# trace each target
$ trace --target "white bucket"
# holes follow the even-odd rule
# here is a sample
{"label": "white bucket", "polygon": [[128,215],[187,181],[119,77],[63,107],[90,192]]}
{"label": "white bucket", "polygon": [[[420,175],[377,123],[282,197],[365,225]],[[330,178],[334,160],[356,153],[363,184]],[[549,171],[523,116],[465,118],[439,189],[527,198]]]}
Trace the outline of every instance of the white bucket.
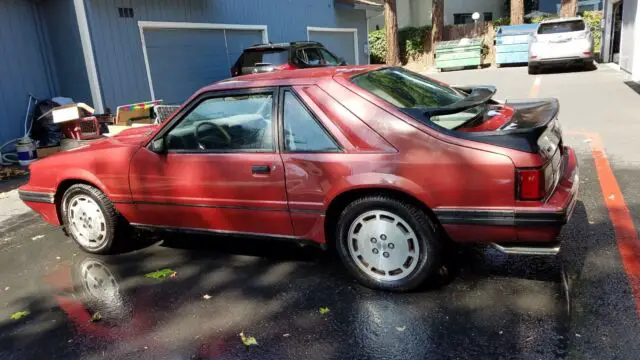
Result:
{"label": "white bucket", "polygon": [[37,155],[35,143],[29,137],[25,137],[21,139],[16,143],[16,148],[18,156],[18,161],[21,166],[27,166],[37,159]]}

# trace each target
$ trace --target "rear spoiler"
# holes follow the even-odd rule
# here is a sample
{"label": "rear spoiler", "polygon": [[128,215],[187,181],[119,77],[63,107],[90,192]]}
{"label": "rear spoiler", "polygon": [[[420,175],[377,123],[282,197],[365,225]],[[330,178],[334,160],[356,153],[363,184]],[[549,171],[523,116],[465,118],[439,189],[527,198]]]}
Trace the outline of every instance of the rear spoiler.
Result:
{"label": "rear spoiler", "polygon": [[465,89],[469,91],[464,91],[462,87],[455,89],[468,94],[468,96],[460,101],[438,108],[428,108],[423,110],[425,115],[430,117],[435,116],[455,114],[482,104],[488,102],[496,94],[496,87],[492,86],[482,86],[480,87],[476,87]]}

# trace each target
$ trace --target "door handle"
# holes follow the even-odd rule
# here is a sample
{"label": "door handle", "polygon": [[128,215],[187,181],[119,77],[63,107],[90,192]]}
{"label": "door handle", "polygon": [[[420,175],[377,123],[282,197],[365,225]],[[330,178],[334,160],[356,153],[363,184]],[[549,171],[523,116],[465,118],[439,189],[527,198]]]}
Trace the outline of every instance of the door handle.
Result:
{"label": "door handle", "polygon": [[269,174],[271,170],[269,165],[253,165],[252,168],[252,173],[255,174]]}

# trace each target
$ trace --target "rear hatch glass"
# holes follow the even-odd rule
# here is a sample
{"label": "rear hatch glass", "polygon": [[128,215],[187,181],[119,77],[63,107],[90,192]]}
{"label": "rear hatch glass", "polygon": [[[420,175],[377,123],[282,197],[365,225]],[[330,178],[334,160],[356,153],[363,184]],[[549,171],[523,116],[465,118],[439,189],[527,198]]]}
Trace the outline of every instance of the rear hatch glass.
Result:
{"label": "rear hatch glass", "polygon": [[544,35],[549,34],[554,34],[570,32],[583,31],[585,30],[585,23],[581,20],[573,20],[571,21],[559,22],[549,23],[545,23],[540,25],[538,30],[538,34]]}
{"label": "rear hatch glass", "polygon": [[288,49],[282,48],[273,49],[255,49],[245,51],[242,57],[240,66],[241,66],[243,74],[252,73],[256,69],[260,72],[270,71],[275,67],[288,63]]}
{"label": "rear hatch glass", "polygon": [[402,68],[383,68],[354,76],[350,79],[354,84],[392,105],[405,114],[434,129],[452,136],[496,145],[533,153],[541,153],[549,147],[555,148],[561,143],[560,135],[548,139],[542,147],[538,141],[547,129],[552,129],[559,107],[556,99],[542,99],[519,101],[511,101],[507,104],[501,104],[491,99],[497,90],[490,86],[482,86],[466,88],[453,88]]}

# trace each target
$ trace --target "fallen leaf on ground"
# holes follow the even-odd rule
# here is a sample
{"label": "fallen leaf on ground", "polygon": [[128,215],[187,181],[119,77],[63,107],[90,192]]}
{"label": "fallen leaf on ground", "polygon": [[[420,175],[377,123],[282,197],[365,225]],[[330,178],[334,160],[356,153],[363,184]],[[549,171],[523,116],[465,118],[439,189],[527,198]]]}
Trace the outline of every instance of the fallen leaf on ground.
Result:
{"label": "fallen leaf on ground", "polygon": [[406,330],[406,326],[401,326],[403,327],[396,327],[396,330],[402,332]]}
{"label": "fallen leaf on ground", "polygon": [[173,270],[168,268],[164,268],[166,269],[163,269],[148,273],[144,275],[147,278],[159,279],[163,279],[167,277],[175,277],[176,272]]}
{"label": "fallen leaf on ground", "polygon": [[97,322],[101,320],[102,318],[101,314],[98,312],[97,312],[92,315],[91,322]]}
{"label": "fallen leaf on ground", "polygon": [[245,346],[258,345],[257,341],[256,341],[255,337],[249,336],[247,337],[242,331],[239,335],[241,339],[241,340]]}
{"label": "fallen leaf on ground", "polygon": [[59,260],[62,258],[58,256],[57,255],[56,259]]}
{"label": "fallen leaf on ground", "polygon": [[14,320],[18,320],[25,317],[29,315],[31,313],[28,311],[18,311],[11,315],[11,319]]}
{"label": "fallen leaf on ground", "polygon": [[43,236],[45,235],[38,235],[31,238],[32,241],[38,240],[45,237]]}
{"label": "fallen leaf on ground", "polygon": [[7,291],[11,288],[8,286],[3,289],[6,291]]}
{"label": "fallen leaf on ground", "polygon": [[208,300],[212,297],[211,296],[207,294],[206,293],[203,297],[203,299]]}
{"label": "fallen leaf on ground", "polygon": [[326,314],[330,311],[328,307],[321,307],[319,310],[320,314]]}

